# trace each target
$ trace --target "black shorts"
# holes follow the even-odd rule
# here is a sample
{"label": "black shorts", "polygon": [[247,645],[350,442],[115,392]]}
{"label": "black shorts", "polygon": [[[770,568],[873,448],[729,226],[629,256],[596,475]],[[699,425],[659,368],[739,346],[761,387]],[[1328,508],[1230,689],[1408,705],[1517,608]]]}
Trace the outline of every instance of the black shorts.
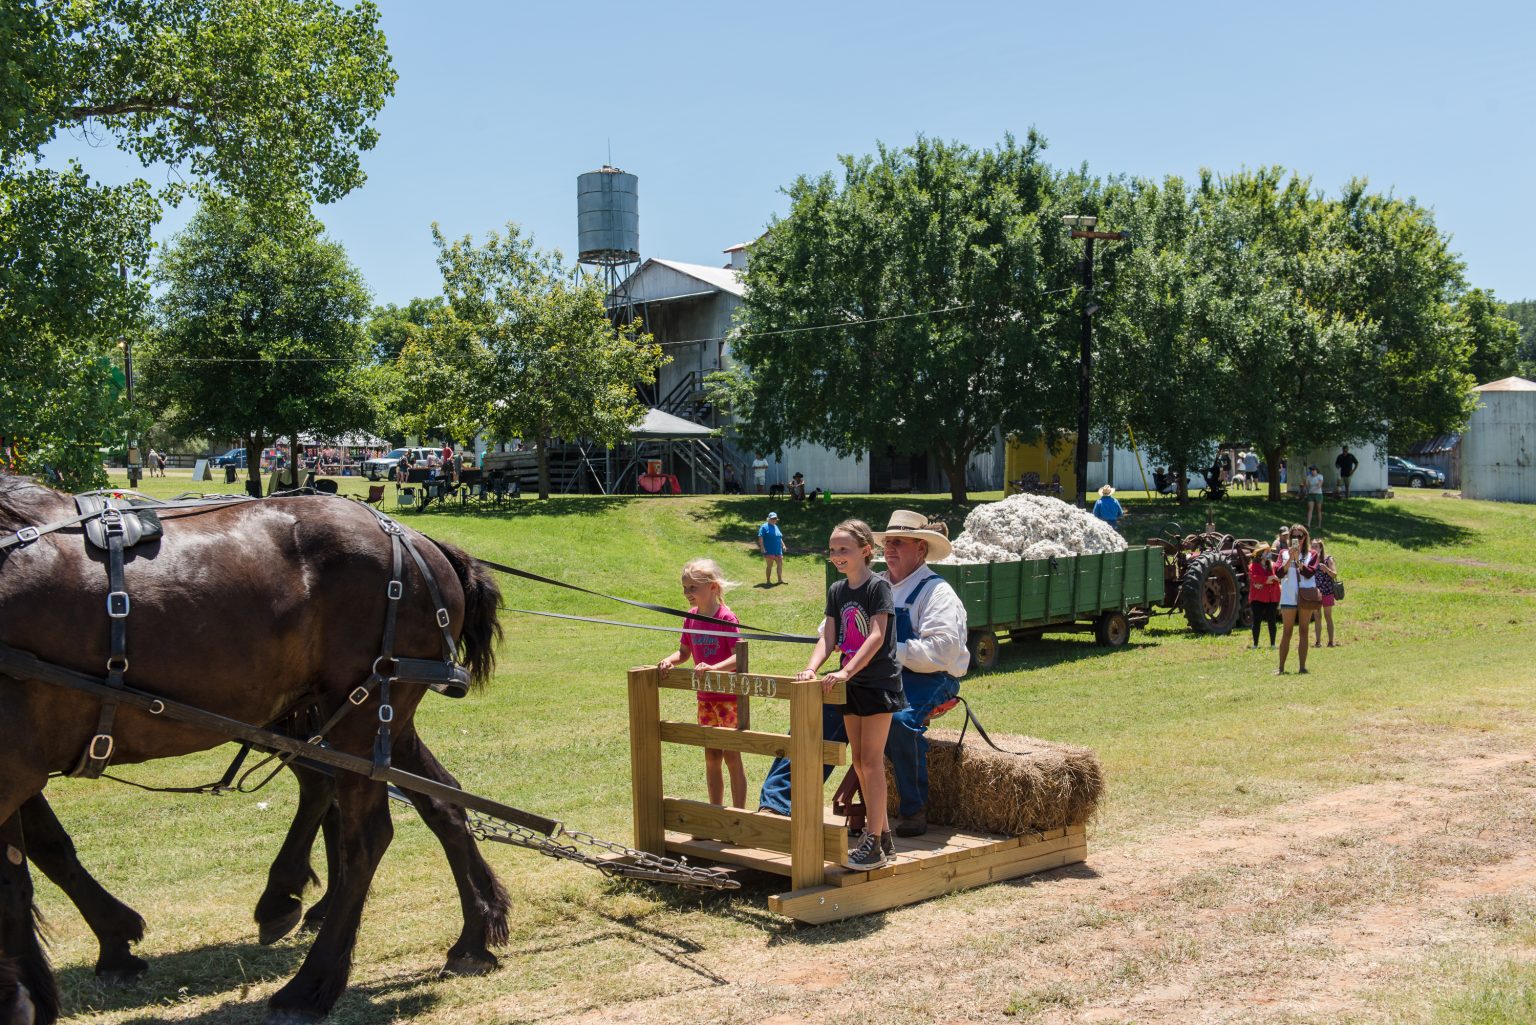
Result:
{"label": "black shorts", "polygon": [[902,690],[886,690],[873,687],[850,684],[846,687],[847,701],[842,707],[842,714],[862,717],[899,712],[908,707]]}

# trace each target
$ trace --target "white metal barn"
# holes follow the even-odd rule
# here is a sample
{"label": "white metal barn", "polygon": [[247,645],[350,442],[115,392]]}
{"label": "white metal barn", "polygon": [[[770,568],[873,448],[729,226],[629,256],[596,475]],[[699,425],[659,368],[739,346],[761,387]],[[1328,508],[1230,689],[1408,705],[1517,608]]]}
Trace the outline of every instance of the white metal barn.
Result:
{"label": "white metal barn", "polygon": [[1511,377],[1475,388],[1479,401],[1462,438],[1462,497],[1499,501],[1536,502],[1536,399],[1536,383],[1519,377]]}

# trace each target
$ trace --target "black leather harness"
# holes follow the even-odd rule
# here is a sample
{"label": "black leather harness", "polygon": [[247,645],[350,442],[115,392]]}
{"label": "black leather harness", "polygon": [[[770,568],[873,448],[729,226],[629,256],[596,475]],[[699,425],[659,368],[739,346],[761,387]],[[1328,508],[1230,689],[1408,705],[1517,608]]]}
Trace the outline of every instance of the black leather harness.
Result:
{"label": "black leather harness", "polygon": [[[369,775],[375,779],[390,778],[393,712],[391,685],[396,682],[418,683],[452,697],[461,697],[469,691],[470,673],[456,662],[457,644],[450,631],[451,619],[434,573],[404,529],[385,513],[368,508],[391,542],[392,564],[380,652],[366,681],[355,688],[324,724],[310,735],[303,751],[270,741],[281,734],[262,727],[244,727],[261,733],[266,739],[257,742],[242,734],[230,734],[268,749],[284,763],[326,747],[325,737],[350,713],[376,696],[378,725]],[[158,513],[168,509],[205,511],[255,499],[239,496],[218,496],[162,502],[137,495],[127,500],[121,492],[93,492],[75,496],[77,515],[41,526],[24,528],[0,539],[0,551],[34,542],[45,534],[83,524],[87,542],[107,552],[108,588],[106,600],[110,650],[105,675],[88,687],[79,684],[88,677],[63,670],[41,678],[99,696],[101,703],[96,729],[70,775],[94,779],[104,774],[115,748],[113,733],[116,711],[130,691],[124,680],[128,672],[127,625],[132,606],[124,570],[124,552],[135,545],[159,540],[165,530]],[[444,651],[440,660],[410,658],[395,654],[398,610],[405,589],[405,556],[409,554],[431,597]],[[42,664],[31,655],[0,645],[0,671],[25,679],[18,669]],[[136,689],[134,692],[165,709],[170,704]]]}

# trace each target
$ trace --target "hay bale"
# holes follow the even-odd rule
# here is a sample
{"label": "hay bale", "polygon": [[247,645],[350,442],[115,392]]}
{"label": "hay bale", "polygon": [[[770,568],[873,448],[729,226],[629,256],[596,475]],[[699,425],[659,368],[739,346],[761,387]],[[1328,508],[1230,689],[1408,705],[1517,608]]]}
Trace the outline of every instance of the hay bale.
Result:
{"label": "hay bale", "polygon": [[[1092,750],[1018,735],[990,734],[1006,754],[989,747],[973,729],[967,731],[963,748],[956,747],[960,732],[949,729],[929,729],[929,789],[928,818],[931,823],[1006,835],[1016,835],[1086,823],[1095,815],[1104,793],[1103,771]],[[897,814],[897,793],[887,767],[890,815]]]}

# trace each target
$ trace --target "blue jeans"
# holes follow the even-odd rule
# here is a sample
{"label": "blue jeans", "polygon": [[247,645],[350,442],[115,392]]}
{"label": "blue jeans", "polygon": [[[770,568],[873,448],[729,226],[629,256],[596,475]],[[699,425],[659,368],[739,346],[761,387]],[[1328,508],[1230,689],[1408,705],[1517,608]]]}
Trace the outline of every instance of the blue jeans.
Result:
{"label": "blue jeans", "polygon": [[[784,815],[790,815],[791,779],[791,765],[789,759],[780,757],[773,762],[762,786],[759,803],[763,807]],[[826,741],[846,742],[848,738],[840,706],[832,704],[822,704],[822,736]],[[830,775],[833,767],[823,765],[823,783]]]}
{"label": "blue jeans", "polygon": [[909,817],[924,809],[927,803],[929,786],[927,767],[928,743],[925,737],[927,716],[935,708],[958,695],[959,681],[945,673],[921,674],[902,669],[903,687],[909,707],[893,715],[885,751],[890,760],[899,796],[899,816]]}

